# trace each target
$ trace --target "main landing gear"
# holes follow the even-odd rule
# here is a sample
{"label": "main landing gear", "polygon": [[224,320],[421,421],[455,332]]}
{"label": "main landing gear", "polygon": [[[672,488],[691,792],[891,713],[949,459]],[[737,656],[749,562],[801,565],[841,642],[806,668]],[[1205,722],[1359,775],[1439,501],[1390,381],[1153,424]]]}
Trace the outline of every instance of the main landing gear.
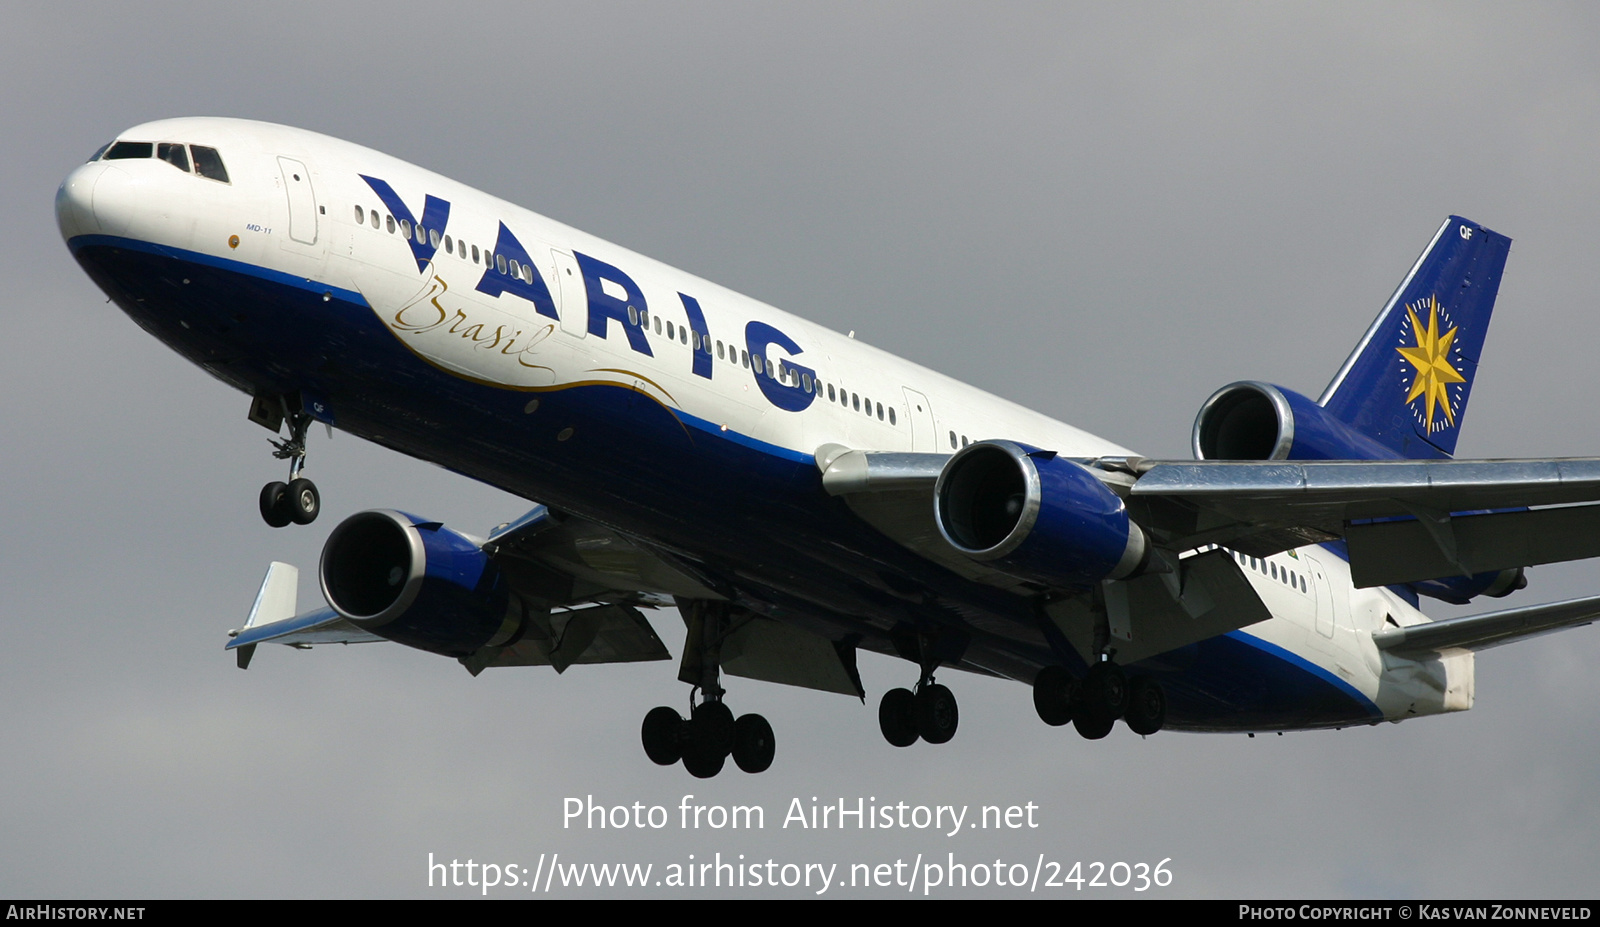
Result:
{"label": "main landing gear", "polygon": [[[673,708],[663,706],[653,709],[645,716],[640,734],[647,757],[659,765],[671,765],[681,761],[689,773],[698,778],[711,778],[720,773],[730,755],[739,769],[752,774],[768,770],[775,756],[775,738],[769,722],[760,714],[746,714],[736,718],[723,701],[724,691],[720,685],[720,644],[731,629],[729,603],[679,599],[677,604],[688,628],[679,678],[695,687],[691,695],[691,713],[686,720]],[[695,692],[703,696],[697,705],[692,701]]]}
{"label": "main landing gear", "polygon": [[954,738],[959,722],[958,704],[950,689],[934,682],[933,671],[939,664],[934,643],[918,638],[915,649],[920,665],[920,675],[915,691],[899,688],[888,690],[879,702],[879,730],[890,744],[897,747],[909,747],[920,739],[932,744],[943,744]]}
{"label": "main landing gear", "polygon": [[311,524],[320,512],[320,495],[314,483],[301,475],[307,454],[306,437],[312,418],[307,412],[296,412],[283,415],[291,430],[287,440],[272,440],[274,458],[290,460],[290,477],[288,482],[270,482],[262,488],[259,499],[260,511],[264,521],[271,527],[283,527],[293,523],[303,525]]}
{"label": "main landing gear", "polygon": [[933,683],[931,678],[919,684],[915,692],[904,688],[898,688],[887,691],[880,702],[879,713],[880,732],[890,744],[897,747],[911,746],[920,739],[932,744],[944,744],[954,737],[959,721],[959,712],[955,697],[947,687]]}
{"label": "main landing gear", "polygon": [[1083,680],[1076,680],[1061,666],[1044,667],[1036,677],[1033,689],[1034,705],[1041,720],[1052,726],[1062,726],[1071,722],[1083,738],[1094,740],[1106,737],[1119,717],[1134,732],[1144,736],[1158,732],[1164,724],[1166,711],[1165,695],[1159,683],[1147,676],[1136,676],[1130,681],[1120,666],[1109,660],[1103,660],[1091,667]]}
{"label": "main landing gear", "polygon": [[769,768],[775,754],[775,738],[769,722],[760,714],[745,714],[736,719],[731,711],[721,700],[720,691],[713,700],[710,695],[693,708],[689,719],[682,718],[675,709],[664,706],[653,709],[646,715],[641,730],[641,738],[647,756],[658,765],[671,765],[681,760],[686,770],[698,778],[711,778],[721,772],[730,755],[738,767],[746,773],[760,773]]}

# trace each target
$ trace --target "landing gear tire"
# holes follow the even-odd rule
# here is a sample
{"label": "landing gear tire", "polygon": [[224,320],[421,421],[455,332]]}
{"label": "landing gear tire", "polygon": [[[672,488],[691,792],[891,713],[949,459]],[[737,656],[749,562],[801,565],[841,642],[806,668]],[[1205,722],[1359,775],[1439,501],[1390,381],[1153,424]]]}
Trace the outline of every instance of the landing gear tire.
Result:
{"label": "landing gear tire", "polygon": [[735,721],[730,709],[720,701],[708,702],[696,706],[693,710],[682,758],[685,768],[696,778],[712,778],[721,771],[734,745],[735,735]]}
{"label": "landing gear tire", "polygon": [[259,507],[262,518],[270,527],[279,528],[289,525],[293,520],[293,513],[290,507],[288,485],[282,482],[270,482],[262,488],[259,499]]}
{"label": "landing gear tire", "polygon": [[1129,685],[1128,702],[1124,716],[1125,723],[1134,733],[1144,736],[1156,733],[1163,727],[1166,713],[1166,703],[1163,689],[1156,680],[1142,676],[1134,678]]}
{"label": "landing gear tire", "polygon": [[959,719],[958,707],[953,693],[943,685],[931,684],[921,688],[916,695],[916,719],[917,731],[923,739],[932,744],[943,744],[952,739],[956,732]]}
{"label": "landing gear tire", "polygon": [[1128,692],[1127,680],[1122,670],[1116,663],[1100,662],[1091,667],[1085,679],[1082,689],[1084,703],[1092,709],[1104,713],[1110,722],[1122,716],[1127,706]]}
{"label": "landing gear tire", "polygon": [[1106,737],[1113,728],[1115,719],[1100,708],[1088,706],[1082,706],[1074,712],[1072,723],[1081,737],[1091,740],[1097,740]]}
{"label": "landing gear tire", "polygon": [[732,756],[737,766],[746,773],[754,774],[762,772],[769,768],[775,755],[775,739],[771,726],[765,718],[758,714],[747,714],[738,718],[735,724],[735,732]]}
{"label": "landing gear tire", "polygon": [[1037,714],[1044,723],[1051,726],[1064,726],[1073,720],[1073,702],[1077,686],[1076,682],[1066,670],[1059,666],[1047,666],[1040,671],[1033,684],[1033,699]]}
{"label": "landing gear tire", "polygon": [[682,736],[685,722],[673,708],[662,706],[651,710],[644,719],[641,730],[641,737],[646,754],[655,764],[667,766],[677,763],[683,756]]}
{"label": "landing gear tire", "polygon": [[[721,701],[711,702],[703,702],[694,708],[691,721],[690,739],[694,742],[697,751],[718,755],[718,764],[730,754],[735,742],[735,719],[730,709]],[[685,750],[686,757],[690,751]]]}
{"label": "landing gear tire", "polygon": [[320,495],[314,483],[310,479],[298,478],[287,484],[287,505],[291,519],[295,524],[308,525],[315,520],[320,511]]}
{"label": "landing gear tire", "polygon": [[719,774],[725,764],[726,754],[705,752],[701,744],[691,744],[683,756],[683,764],[686,770],[696,778],[707,779],[712,778]]}
{"label": "landing gear tire", "polygon": [[885,739],[892,745],[898,747],[909,747],[920,738],[917,723],[917,698],[909,689],[897,688],[886,692],[880,702],[879,715],[880,729]]}

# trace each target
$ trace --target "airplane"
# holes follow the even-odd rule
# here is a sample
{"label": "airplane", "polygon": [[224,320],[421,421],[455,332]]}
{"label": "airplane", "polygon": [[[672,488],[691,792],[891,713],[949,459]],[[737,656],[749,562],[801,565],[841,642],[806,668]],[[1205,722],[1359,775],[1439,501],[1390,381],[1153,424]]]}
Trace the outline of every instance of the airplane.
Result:
{"label": "airplane", "polygon": [[868,698],[856,665],[861,650],[903,658],[905,683],[879,697],[879,731],[892,746],[950,742],[960,722],[946,667],[1029,684],[1039,720],[1100,740],[1120,721],[1131,731],[1277,732],[1379,724],[1473,707],[1476,651],[1595,620],[1600,596],[1432,621],[1418,607],[1422,595],[1460,604],[1523,589],[1526,566],[1600,556],[1600,459],[1457,460],[1453,458],[1511,240],[1464,217],[1446,219],[1319,398],[1256,380],[1226,384],[1202,404],[1192,429],[1193,461],[1150,458],[399,159],[309,131],[238,119],[178,118],[131,127],[66,176],[55,199],[60,232],[81,268],[136,324],[250,399],[248,419],[268,429],[289,478],[264,485],[258,503],[268,526],[313,523],[323,502],[305,470],[309,434],[318,422],[530,499],[532,510],[478,537],[397,509],[358,512],[330,532],[317,570],[325,605],[300,611],[296,567],[272,563],[245,624],[224,645],[246,669],[258,646],[391,641],[456,659],[468,670],[671,660],[645,612],[675,606],[687,628],[677,678],[690,686],[688,717],[667,706],[648,711],[639,732],[648,759],[706,778],[733,762],[753,774],[773,763],[777,738],[762,715],[732,713],[725,684],[733,676]]}

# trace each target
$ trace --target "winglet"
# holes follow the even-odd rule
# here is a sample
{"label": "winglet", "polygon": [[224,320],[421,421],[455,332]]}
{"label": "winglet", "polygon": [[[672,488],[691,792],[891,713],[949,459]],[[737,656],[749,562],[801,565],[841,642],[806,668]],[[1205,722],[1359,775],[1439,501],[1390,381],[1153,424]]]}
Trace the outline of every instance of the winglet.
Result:
{"label": "winglet", "polygon": [[[298,584],[298,568],[286,563],[274,561],[270,564],[243,630],[252,628],[293,617],[296,613]],[[247,669],[255,650],[256,644],[244,644],[236,649],[237,666],[241,669]]]}
{"label": "winglet", "polygon": [[1459,216],[1448,217],[1319,400],[1332,415],[1410,458],[1423,459],[1453,456],[1510,245],[1510,239]]}

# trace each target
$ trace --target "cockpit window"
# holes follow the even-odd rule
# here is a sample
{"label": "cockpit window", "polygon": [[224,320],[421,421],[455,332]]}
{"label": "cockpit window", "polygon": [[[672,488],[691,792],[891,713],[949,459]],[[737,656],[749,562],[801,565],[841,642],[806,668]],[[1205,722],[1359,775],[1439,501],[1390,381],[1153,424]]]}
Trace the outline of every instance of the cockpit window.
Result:
{"label": "cockpit window", "polygon": [[229,183],[229,176],[218,151],[213,148],[196,145],[192,145],[192,150],[196,172],[204,177],[224,183]]}
{"label": "cockpit window", "polygon": [[88,161],[93,162],[99,160],[111,146],[112,143],[103,144]]}
{"label": "cockpit window", "polygon": [[189,162],[185,146],[177,143],[160,143],[157,148],[157,157],[169,163],[188,174],[189,171]]}
{"label": "cockpit window", "polygon": [[145,159],[153,156],[154,143],[141,142],[120,141],[113,144],[106,152],[104,156],[104,160],[129,159]]}

